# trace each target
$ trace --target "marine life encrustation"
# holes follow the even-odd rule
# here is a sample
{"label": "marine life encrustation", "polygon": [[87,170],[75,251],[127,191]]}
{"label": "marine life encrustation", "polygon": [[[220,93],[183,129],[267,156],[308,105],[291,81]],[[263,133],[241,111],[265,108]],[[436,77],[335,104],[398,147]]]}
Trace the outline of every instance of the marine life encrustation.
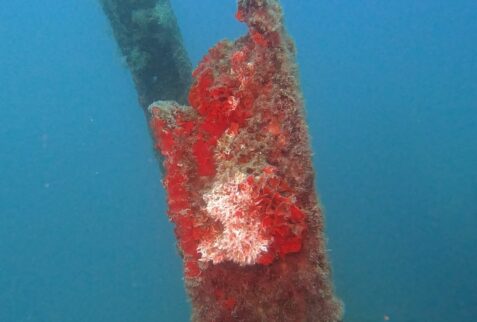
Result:
{"label": "marine life encrustation", "polygon": [[150,122],[157,148],[164,157],[164,184],[168,194],[169,217],[174,222],[178,245],[183,257],[186,285],[193,304],[193,320],[198,321],[312,321],[325,322],[340,321],[342,313],[341,305],[333,293],[323,231],[323,217],[314,186],[314,176],[294,53],[294,44],[284,30],[282,12],[277,0],[239,0],[236,18],[248,25],[248,34],[235,41],[222,41],[210,50],[193,73],[194,81],[189,93],[189,107],[170,101],[157,101],[148,108],[151,114]]}

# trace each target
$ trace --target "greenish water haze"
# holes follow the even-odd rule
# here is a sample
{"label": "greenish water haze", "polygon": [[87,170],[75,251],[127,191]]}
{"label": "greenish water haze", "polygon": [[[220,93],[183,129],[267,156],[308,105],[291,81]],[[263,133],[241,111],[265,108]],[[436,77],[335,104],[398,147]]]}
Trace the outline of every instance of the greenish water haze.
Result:
{"label": "greenish water haze", "polygon": [[[450,322],[473,321],[477,313],[477,142],[477,2],[469,0],[377,1],[344,2],[283,0],[287,25],[296,42],[321,197],[326,209],[327,230],[337,292],[345,302],[348,322],[380,322],[388,316],[391,322]],[[2,3],[0,13],[0,275],[0,322],[187,321],[189,310],[182,284],[181,264],[174,245],[172,227],[167,221],[159,171],[142,111],[137,102],[135,89],[97,1],[70,2],[54,0],[46,2],[16,1]],[[235,1],[202,1],[172,0],[193,65],[220,39],[237,37],[245,31],[233,18]]]}

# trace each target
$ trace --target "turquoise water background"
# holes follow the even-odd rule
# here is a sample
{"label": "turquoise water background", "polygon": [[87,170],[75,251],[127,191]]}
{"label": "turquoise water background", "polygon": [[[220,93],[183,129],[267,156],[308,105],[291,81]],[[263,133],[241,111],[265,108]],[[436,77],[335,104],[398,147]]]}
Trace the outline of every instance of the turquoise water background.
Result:
{"label": "turquoise water background", "polygon": [[[338,295],[345,301],[347,322],[377,322],[386,320],[404,322],[473,322],[477,316],[477,4],[472,0],[329,1],[283,0],[288,31],[295,38],[317,173],[317,183],[325,209],[330,252]],[[142,110],[138,107],[135,89],[99,5],[95,0],[77,1],[52,0],[42,1],[2,1],[0,12],[0,322],[122,322],[187,321],[190,311],[182,284],[182,268],[167,218],[159,171]],[[239,37],[246,29],[234,20],[235,1],[202,0],[172,0],[193,65],[220,39]]]}

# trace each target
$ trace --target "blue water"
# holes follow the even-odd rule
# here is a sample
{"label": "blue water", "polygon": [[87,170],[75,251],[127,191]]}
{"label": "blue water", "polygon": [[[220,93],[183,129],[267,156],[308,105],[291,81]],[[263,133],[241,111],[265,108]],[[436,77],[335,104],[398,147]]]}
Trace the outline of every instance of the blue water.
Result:
{"label": "blue water", "polygon": [[[377,322],[386,320],[404,322],[454,322],[475,321],[477,313],[477,1],[472,0],[326,1],[304,0],[283,0],[288,30],[295,38],[321,197],[325,207],[330,252],[337,291],[345,303],[347,322]],[[172,228],[165,215],[164,193],[148,130],[128,71],[123,64],[105,17],[96,1],[2,1],[0,11],[0,322],[117,322],[188,321],[190,311],[182,283],[181,263],[175,248]],[[172,0],[193,64],[220,38],[236,38],[245,28],[231,19],[235,9],[234,1],[201,0]]]}

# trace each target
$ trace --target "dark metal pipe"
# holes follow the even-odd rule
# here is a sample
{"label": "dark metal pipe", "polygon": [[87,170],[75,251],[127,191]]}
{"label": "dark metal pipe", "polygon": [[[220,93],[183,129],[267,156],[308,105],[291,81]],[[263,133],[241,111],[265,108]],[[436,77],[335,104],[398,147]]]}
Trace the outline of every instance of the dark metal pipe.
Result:
{"label": "dark metal pipe", "polygon": [[115,38],[131,72],[138,93],[140,105],[145,109],[153,102],[157,100],[174,100],[182,104],[187,104],[187,95],[191,82],[191,65],[183,44],[179,28],[169,0],[100,0],[101,5],[110,22]]}

